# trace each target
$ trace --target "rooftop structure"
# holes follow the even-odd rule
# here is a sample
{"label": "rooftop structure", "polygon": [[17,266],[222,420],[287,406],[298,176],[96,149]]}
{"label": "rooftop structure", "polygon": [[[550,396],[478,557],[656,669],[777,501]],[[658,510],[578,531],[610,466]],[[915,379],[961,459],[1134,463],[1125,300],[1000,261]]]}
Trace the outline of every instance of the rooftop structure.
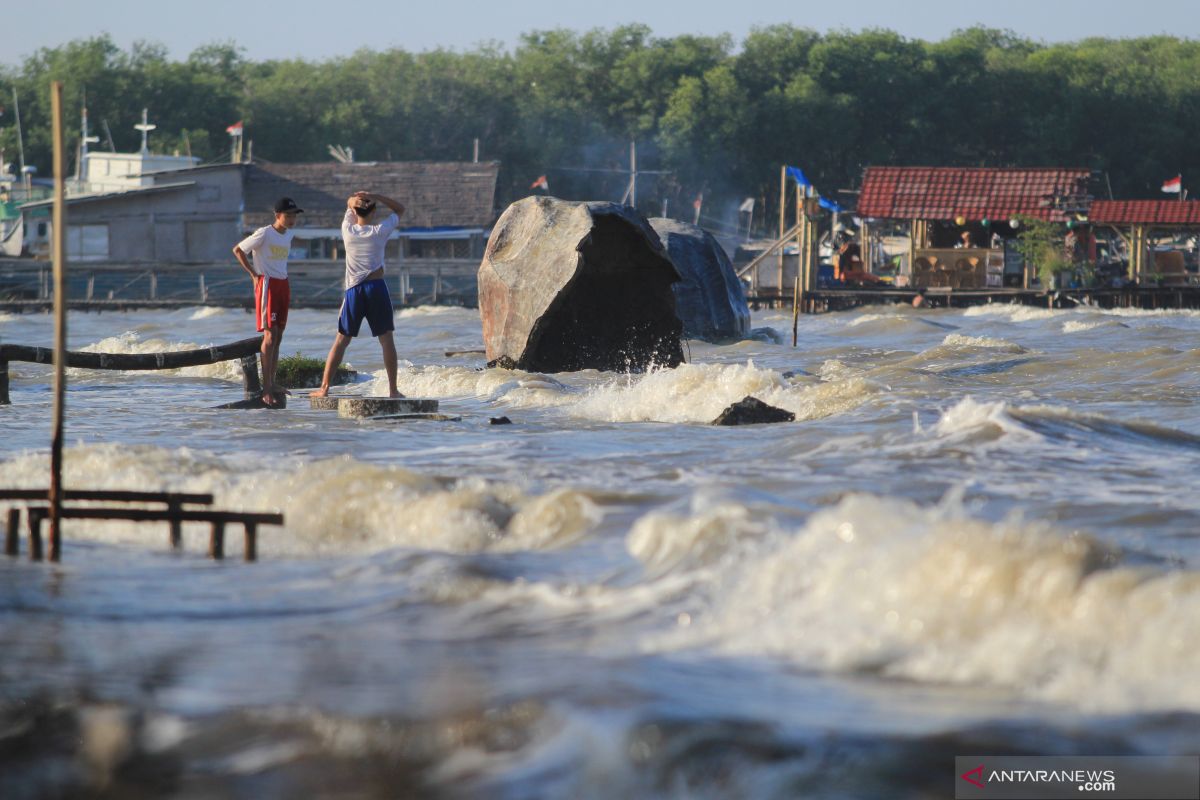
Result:
{"label": "rooftop structure", "polygon": [[1023,215],[1046,220],[1065,221],[1067,214],[1078,209],[1085,210],[1091,198],[1089,186],[1093,171],[1082,168],[971,168],[949,167],[869,167],[865,170],[857,210],[859,217],[906,220],[1004,220]]}

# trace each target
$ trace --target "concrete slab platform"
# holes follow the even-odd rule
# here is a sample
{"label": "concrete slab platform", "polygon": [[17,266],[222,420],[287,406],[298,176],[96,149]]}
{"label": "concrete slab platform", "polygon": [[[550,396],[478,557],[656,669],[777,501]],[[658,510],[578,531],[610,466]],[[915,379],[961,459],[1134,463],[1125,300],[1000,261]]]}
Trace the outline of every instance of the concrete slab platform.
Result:
{"label": "concrete slab platform", "polygon": [[393,414],[436,413],[438,409],[438,401],[433,399],[409,398],[359,397],[351,398],[342,397],[338,403],[338,416],[342,418],[362,418]]}

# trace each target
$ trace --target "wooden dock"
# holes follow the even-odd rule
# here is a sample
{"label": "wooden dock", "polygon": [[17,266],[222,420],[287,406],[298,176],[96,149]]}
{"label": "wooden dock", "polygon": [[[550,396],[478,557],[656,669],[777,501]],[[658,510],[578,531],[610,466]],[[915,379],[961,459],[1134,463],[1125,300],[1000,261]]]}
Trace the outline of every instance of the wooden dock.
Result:
{"label": "wooden dock", "polygon": [[[800,312],[810,314],[840,311],[871,305],[911,304],[918,294],[923,294],[926,308],[944,308],[994,304],[1017,304],[1050,308],[1070,308],[1088,306],[1105,309],[1130,308],[1149,310],[1172,309],[1200,309],[1200,286],[1088,288],[1076,288],[1048,291],[1037,289],[994,288],[984,289],[953,289],[946,287],[934,287],[920,291],[909,288],[835,288],[819,289],[804,293],[800,301]],[[792,308],[792,297],[788,295],[765,294],[747,298],[752,308]]]}

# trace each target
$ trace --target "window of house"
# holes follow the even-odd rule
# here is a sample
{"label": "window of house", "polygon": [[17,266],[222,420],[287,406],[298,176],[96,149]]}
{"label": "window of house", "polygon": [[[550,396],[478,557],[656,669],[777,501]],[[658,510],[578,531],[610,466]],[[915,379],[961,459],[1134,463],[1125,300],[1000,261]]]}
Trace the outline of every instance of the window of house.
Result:
{"label": "window of house", "polygon": [[109,232],[107,224],[95,224],[91,225],[67,225],[67,252],[69,258],[84,260],[103,260],[109,258]]}

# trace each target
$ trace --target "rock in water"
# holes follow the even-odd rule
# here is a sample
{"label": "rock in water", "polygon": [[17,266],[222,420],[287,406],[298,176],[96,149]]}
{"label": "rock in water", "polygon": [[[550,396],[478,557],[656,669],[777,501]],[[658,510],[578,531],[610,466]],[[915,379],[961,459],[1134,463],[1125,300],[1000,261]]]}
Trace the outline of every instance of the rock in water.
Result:
{"label": "rock in water", "polygon": [[479,303],[488,365],[542,372],[590,369],[617,371],[643,370],[653,365],[674,367],[683,362],[681,342],[682,325],[675,311],[675,299],[671,285],[681,279],[650,224],[632,208],[606,202],[571,202],[548,197],[529,197],[512,204],[496,222],[478,273]]}
{"label": "rock in water", "polygon": [[697,226],[667,218],[653,218],[648,221],[657,233],[682,280],[673,285],[677,314],[682,322],[684,337],[716,341],[747,338],[750,330],[750,314],[743,287],[725,251],[711,234]]}
{"label": "rock in water", "polygon": [[713,421],[713,425],[740,425],[785,422],[794,421],[795,415],[791,412],[771,406],[752,396],[748,396],[728,407]]}

